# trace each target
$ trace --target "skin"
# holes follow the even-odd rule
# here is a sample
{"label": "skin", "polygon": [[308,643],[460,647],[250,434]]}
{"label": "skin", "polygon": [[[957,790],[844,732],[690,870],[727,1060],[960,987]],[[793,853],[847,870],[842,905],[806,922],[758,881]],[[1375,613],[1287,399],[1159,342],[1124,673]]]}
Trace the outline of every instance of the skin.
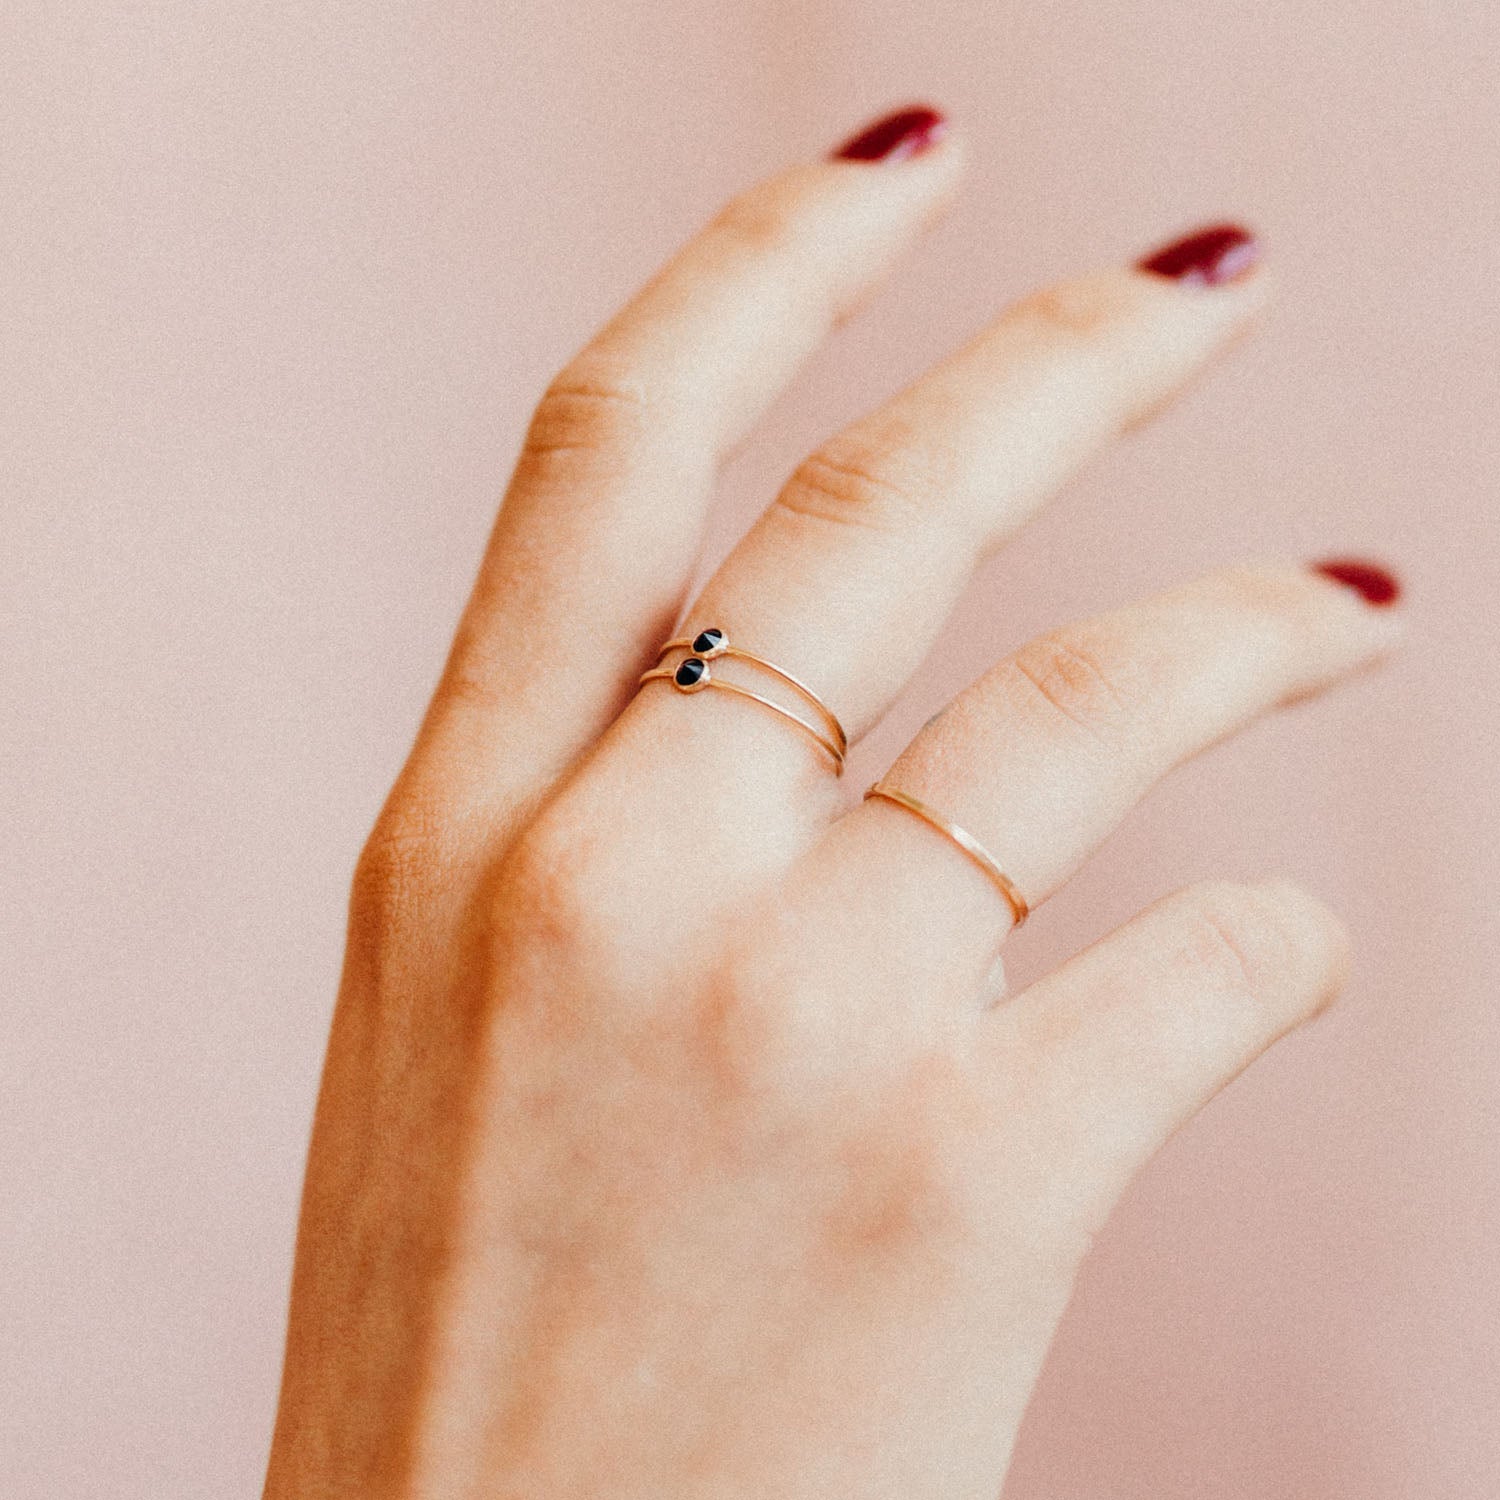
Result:
{"label": "skin", "polygon": [[[1103,444],[1159,407],[1252,321],[1269,291],[1265,270],[1214,288],[1111,267],[1027,297],[908,389],[812,454],[685,612],[715,470],[828,333],[859,307],[957,191],[966,147],[953,132],[926,154],[881,164],[827,161],[796,167],[734,198],[557,376],[539,403],[434,703],[355,872],[346,962],[308,1160],[283,1385],[266,1496],[516,1500],[648,1497],[991,1500],[1080,1262],[1130,1179],[1177,1127],[1276,1039],[1321,1009],[1345,980],[1349,944],[1339,919],[1293,883],[1208,881],[1170,895],[1020,994],[1007,993],[999,958],[1011,915],[997,890],[947,839],[899,807],[855,800],[808,737],[753,703],[635,682],[678,621],[714,625],[813,684],[857,739],[920,665],[971,572]],[[1401,621],[1292,560],[1251,560],[1029,643],[977,681],[917,736],[887,776],[981,838],[1036,908],[1170,767],[1266,710],[1319,691],[1391,649]]]}

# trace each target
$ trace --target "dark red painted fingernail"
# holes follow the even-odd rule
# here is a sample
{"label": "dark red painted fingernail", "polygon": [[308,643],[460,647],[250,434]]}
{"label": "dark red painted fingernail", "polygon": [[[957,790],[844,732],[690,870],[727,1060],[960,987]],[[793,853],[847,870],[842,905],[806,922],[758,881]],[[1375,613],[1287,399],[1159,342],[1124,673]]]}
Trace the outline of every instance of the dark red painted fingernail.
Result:
{"label": "dark red painted fingernail", "polygon": [[1400,582],[1390,571],[1375,563],[1357,559],[1330,559],[1311,565],[1314,570],[1358,592],[1369,604],[1382,607],[1391,605],[1401,596]]}
{"label": "dark red painted fingernail", "polygon": [[941,113],[927,106],[912,106],[888,115],[857,134],[831,154],[836,159],[867,161],[897,160],[919,154],[937,143],[947,131],[948,122]]}
{"label": "dark red painted fingernail", "polygon": [[1260,259],[1260,244],[1249,230],[1234,224],[1221,224],[1202,228],[1138,261],[1139,269],[1190,284],[1213,286],[1233,281],[1247,274]]}

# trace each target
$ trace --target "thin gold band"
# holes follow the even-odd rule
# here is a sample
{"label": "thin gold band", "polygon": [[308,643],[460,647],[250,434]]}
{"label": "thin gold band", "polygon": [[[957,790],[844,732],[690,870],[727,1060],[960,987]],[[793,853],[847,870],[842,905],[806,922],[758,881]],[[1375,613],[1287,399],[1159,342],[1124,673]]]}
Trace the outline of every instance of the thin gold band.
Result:
{"label": "thin gold band", "polygon": [[[753,652],[731,645],[726,642],[715,649],[708,659],[712,660],[720,656],[743,659],[761,667],[775,675],[794,689],[817,710],[827,723],[832,739],[839,749],[840,755],[846,755],[848,748],[847,736],[839,720],[816,693],[805,683],[791,673]],[[669,650],[686,649],[692,652],[697,637],[682,637],[667,641],[658,652],[658,662]]]}
{"label": "thin gold band", "polygon": [[[804,731],[833,759],[837,776],[843,773],[846,752],[838,743],[778,703],[737,684],[711,677],[702,682],[703,686],[735,694],[768,708]],[[652,669],[644,673],[639,680],[640,685],[655,679],[673,679],[676,667],[666,666]]]}
{"label": "thin gold band", "polygon": [[1029,905],[1018,889],[986,849],[966,831],[918,799],[877,782],[866,791],[865,798],[881,798],[906,809],[952,840],[996,885],[1011,907],[1015,927],[1022,925],[1029,914]]}

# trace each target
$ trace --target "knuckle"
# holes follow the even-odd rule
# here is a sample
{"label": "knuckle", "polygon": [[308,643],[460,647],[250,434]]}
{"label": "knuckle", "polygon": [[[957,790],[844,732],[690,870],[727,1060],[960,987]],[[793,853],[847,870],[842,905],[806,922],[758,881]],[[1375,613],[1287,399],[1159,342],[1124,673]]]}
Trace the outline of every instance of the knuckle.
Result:
{"label": "knuckle", "polygon": [[576,924],[574,919],[588,908],[583,892],[584,850],[577,839],[564,832],[556,822],[535,822],[514,841],[498,869],[493,903],[511,916],[522,912],[528,925],[540,925],[563,936],[571,933]]}
{"label": "knuckle", "polygon": [[1288,991],[1330,994],[1342,976],[1348,953],[1347,934],[1340,920],[1317,899],[1288,881],[1255,882],[1210,881],[1192,888],[1189,894],[1189,922],[1181,956],[1197,973],[1210,975],[1213,989],[1222,996],[1236,997],[1253,1011],[1283,1010]]}
{"label": "knuckle", "polygon": [[1011,659],[1010,666],[1029,692],[1091,738],[1114,750],[1130,740],[1149,716],[1147,699],[1151,689],[1143,671],[1132,670],[1125,654],[1109,649],[1104,643],[1079,632],[1053,632],[1026,643]]}
{"label": "knuckle", "polygon": [[864,439],[847,438],[828,443],[802,461],[786,484],[776,502],[784,510],[846,525],[859,525],[882,531],[898,530],[929,517],[930,481],[913,449]]}
{"label": "knuckle", "polygon": [[521,464],[524,471],[544,470],[563,464],[619,462],[633,452],[651,430],[652,402],[644,384],[624,357],[595,349],[577,357],[551,381],[534,410],[524,442]]}
{"label": "knuckle", "polygon": [[484,655],[484,643],[471,640],[466,632],[460,631],[458,645],[436,688],[436,698],[444,708],[468,709],[491,714],[503,709],[508,696],[497,684],[495,674],[488,670]]}
{"label": "knuckle", "polygon": [[1266,917],[1258,897],[1251,886],[1227,882],[1210,882],[1196,888],[1191,913],[1182,947],[1183,958],[1202,976],[1210,977],[1215,991],[1236,995],[1254,1003],[1259,997],[1268,972],[1268,951],[1276,942],[1274,927],[1268,932],[1265,928]]}
{"label": "knuckle", "polygon": [[430,895],[451,858],[447,843],[435,821],[413,805],[383,812],[357,858],[351,889],[351,912],[354,925],[368,935],[381,936],[420,918]]}
{"label": "knuckle", "polygon": [[630,887],[617,878],[597,841],[567,817],[552,811],[533,822],[514,839],[497,866],[489,895],[490,926],[511,945],[518,942],[559,962],[582,963],[601,981],[627,959],[629,944],[623,941],[629,917],[622,892]]}
{"label": "knuckle", "polygon": [[710,237],[743,249],[756,256],[777,255],[796,237],[798,226],[794,206],[781,180],[774,179],[755,185],[727,200],[709,222]]}
{"label": "knuckle", "polygon": [[1104,277],[1084,277],[1040,289],[1024,297],[1015,307],[1012,314],[1016,321],[1033,325],[1051,338],[1068,344],[1091,343],[1117,325],[1127,309],[1123,290],[1116,279]]}

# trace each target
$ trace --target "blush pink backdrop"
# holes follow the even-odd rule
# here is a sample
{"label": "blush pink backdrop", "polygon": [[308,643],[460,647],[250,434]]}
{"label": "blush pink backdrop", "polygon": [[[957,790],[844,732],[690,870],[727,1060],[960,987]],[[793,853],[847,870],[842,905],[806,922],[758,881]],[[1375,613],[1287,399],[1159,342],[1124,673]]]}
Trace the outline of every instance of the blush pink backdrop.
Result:
{"label": "blush pink backdrop", "polygon": [[0,48],[2,542],[0,548],[1,981],[0,1492],[10,1500],[165,1500],[257,1494],[273,1408],[302,1155],[340,957],[347,873],[432,684],[532,400],[558,363],[727,192],[913,97],[945,105],[975,137],[975,173],[960,208],[862,319],[839,336],[725,479],[720,549],[809,444],[910,377],[1034,282],[1133,252],[1209,216],[1242,215],[1263,230],[1284,288],[1262,331],[1168,418],[1106,458],[984,573],[941,653],[859,768],[877,764],[939,699],[1032,631],[1242,556],[1372,552],[1404,573],[1415,626],[1401,661],[1221,747],[1166,785],[1014,945],[1013,977],[1023,982],[1168,889],[1205,874],[1293,873],[1336,904],[1357,931],[1358,971],[1341,1007],[1275,1051],[1180,1134],[1130,1193],[1088,1265],[1020,1441],[1006,1500],[1491,1500],[1500,1490],[1499,1022],[1495,1019],[1500,341],[1500,11],[1478,0],[1048,0],[1042,3],[377,0],[9,0]]}

